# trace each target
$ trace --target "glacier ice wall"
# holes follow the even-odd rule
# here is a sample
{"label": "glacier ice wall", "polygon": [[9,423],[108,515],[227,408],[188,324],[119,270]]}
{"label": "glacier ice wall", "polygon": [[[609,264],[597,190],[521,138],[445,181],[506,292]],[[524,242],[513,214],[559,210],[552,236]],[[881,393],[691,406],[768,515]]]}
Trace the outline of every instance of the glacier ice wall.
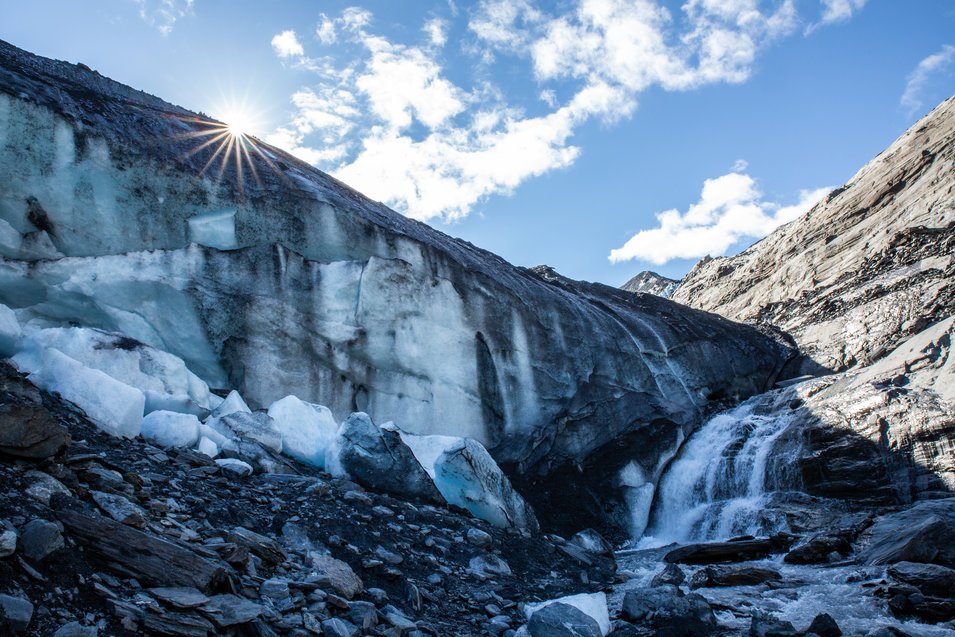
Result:
{"label": "glacier ice wall", "polygon": [[[202,172],[214,149],[197,150],[202,120],[194,114],[77,66],[36,57],[0,42],[0,302],[15,309],[22,323],[40,327],[80,325],[118,332],[175,355],[212,387],[238,389],[253,407],[263,407],[288,394],[329,407],[338,421],[353,411],[366,411],[377,421],[393,420],[408,432],[472,437],[486,446],[498,462],[519,472],[550,473],[568,463],[577,463],[624,434],[664,423],[688,433],[715,401],[748,396],[771,385],[790,352],[753,329],[653,297],[627,294],[602,285],[569,281],[553,273],[514,267],[492,254],[399,215],[285,153],[254,140],[248,160],[255,170],[237,171],[232,163]],[[647,455],[648,476],[658,460]]]}

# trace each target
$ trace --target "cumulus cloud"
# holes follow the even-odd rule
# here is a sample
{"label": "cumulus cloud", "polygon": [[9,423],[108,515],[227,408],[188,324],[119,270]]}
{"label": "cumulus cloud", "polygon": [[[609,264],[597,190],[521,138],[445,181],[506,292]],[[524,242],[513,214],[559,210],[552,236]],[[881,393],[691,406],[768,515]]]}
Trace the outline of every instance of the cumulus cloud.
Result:
{"label": "cumulus cloud", "polygon": [[294,30],[286,30],[274,36],[271,41],[271,45],[278,56],[282,58],[299,57],[304,55],[304,49],[298,39]]}
{"label": "cumulus cloud", "polygon": [[906,85],[900,100],[900,104],[911,115],[922,108],[924,91],[935,77],[948,71],[952,68],[952,63],[955,59],[955,45],[944,45],[940,51],[921,60],[913,72],[908,76]]}
{"label": "cumulus cloud", "polygon": [[[292,95],[294,113],[290,121],[267,138],[368,194],[419,220],[461,218],[489,195],[508,194],[529,178],[570,166],[582,151],[571,142],[575,131],[582,123],[596,119],[609,124],[633,115],[641,92],[652,86],[684,91],[715,83],[739,83],[750,77],[760,50],[794,31],[798,23],[794,0],[773,0],[766,9],[759,0],[686,0],[677,13],[656,0],[578,0],[557,6],[562,12],[548,13],[527,0],[481,0],[466,14],[468,38],[462,48],[475,59],[472,76],[447,74],[442,57],[449,24],[433,16],[424,23],[418,43],[396,42],[372,30],[373,16],[363,9],[349,8],[336,17],[321,15],[314,33],[323,44],[336,44],[361,53],[337,64],[331,56],[308,58],[296,38],[275,46],[278,55],[288,52],[317,74],[315,82]],[[528,96],[509,96],[491,81],[490,66],[506,58],[512,69],[523,68],[536,87]]]}
{"label": "cumulus cloud", "polygon": [[765,199],[751,176],[741,172],[732,172],[719,177],[705,180],[699,200],[682,213],[674,208],[657,214],[658,227],[635,233],[622,247],[612,250],[609,256],[611,262],[641,260],[660,265],[677,258],[697,258],[707,255],[722,255],[741,240],[762,238],[778,227],[799,217],[824,197],[832,188],[822,188],[801,192],[797,203],[785,206]]}
{"label": "cumulus cloud", "polygon": [[806,29],[806,33],[809,34],[821,27],[840,22],[848,21],[855,13],[862,10],[867,2],[867,0],[821,0],[821,7],[822,11],[818,21],[812,24]]}
{"label": "cumulus cloud", "polygon": [[139,16],[148,24],[156,28],[163,35],[168,35],[173,29],[175,23],[181,18],[191,14],[195,0],[135,0],[139,7]]}

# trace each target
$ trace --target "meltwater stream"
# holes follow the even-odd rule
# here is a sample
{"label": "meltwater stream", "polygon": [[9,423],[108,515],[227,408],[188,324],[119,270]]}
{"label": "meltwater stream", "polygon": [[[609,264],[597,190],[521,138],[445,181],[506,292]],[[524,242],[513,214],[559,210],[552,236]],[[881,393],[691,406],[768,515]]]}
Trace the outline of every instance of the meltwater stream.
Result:
{"label": "meltwater stream", "polygon": [[767,395],[755,397],[728,411],[715,415],[692,435],[662,478],[657,491],[650,526],[644,536],[644,545],[664,543],[727,539],[742,534],[763,535],[780,529],[781,521],[775,518],[767,507],[770,482],[776,487],[797,487],[784,474],[792,450],[776,443],[792,421],[789,410],[767,409]]}

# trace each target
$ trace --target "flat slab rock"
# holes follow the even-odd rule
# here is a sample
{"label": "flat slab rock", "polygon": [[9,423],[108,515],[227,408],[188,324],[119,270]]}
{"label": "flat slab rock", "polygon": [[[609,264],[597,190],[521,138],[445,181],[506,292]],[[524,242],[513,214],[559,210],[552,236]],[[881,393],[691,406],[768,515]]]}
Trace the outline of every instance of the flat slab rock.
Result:
{"label": "flat slab rock", "polygon": [[190,586],[205,592],[213,592],[220,589],[226,581],[229,567],[224,563],[204,558],[184,547],[103,517],[97,517],[71,510],[60,510],[56,514],[68,531],[77,541],[86,546],[115,571],[135,578],[146,585],[161,586]]}
{"label": "flat slab rock", "polygon": [[708,564],[738,562],[764,558],[772,554],[785,552],[792,543],[793,538],[773,537],[727,542],[721,542],[694,544],[683,546],[671,551],[664,556],[664,561],[671,563],[696,564]]}
{"label": "flat slab rock", "polygon": [[150,593],[162,601],[180,608],[193,608],[201,606],[209,602],[210,598],[197,589],[190,587],[161,587],[149,589]]}
{"label": "flat slab rock", "polygon": [[222,594],[211,597],[209,601],[202,605],[201,610],[212,619],[215,624],[220,627],[225,627],[243,624],[253,621],[265,611],[264,607],[248,600],[231,594]]}

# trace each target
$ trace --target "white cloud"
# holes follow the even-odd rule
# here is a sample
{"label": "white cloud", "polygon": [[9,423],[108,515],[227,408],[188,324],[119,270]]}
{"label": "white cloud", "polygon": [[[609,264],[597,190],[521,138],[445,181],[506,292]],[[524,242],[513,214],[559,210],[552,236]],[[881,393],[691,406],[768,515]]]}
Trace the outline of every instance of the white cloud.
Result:
{"label": "white cloud", "polygon": [[699,201],[689,207],[685,214],[673,209],[657,214],[658,227],[635,233],[621,248],[612,250],[609,256],[610,261],[617,262],[637,259],[660,265],[677,258],[697,258],[707,255],[722,255],[741,240],[762,238],[778,227],[799,217],[824,197],[832,189],[824,188],[801,192],[797,203],[785,206],[764,199],[752,177],[741,172],[732,172],[720,177],[705,180]]}
{"label": "white cloud", "polygon": [[[434,16],[423,24],[420,43],[398,43],[371,31],[372,14],[354,7],[333,18],[322,14],[315,32],[320,41],[363,51],[358,57],[336,65],[330,57],[312,59],[290,44],[275,51],[293,51],[299,65],[316,72],[316,83],[294,93],[292,119],[268,138],[371,196],[421,220],[462,218],[481,200],[491,195],[510,193],[527,179],[571,165],[582,151],[570,142],[579,125],[596,119],[610,124],[633,114],[640,93],[653,85],[668,90],[689,90],[709,84],[743,82],[752,74],[759,52],[775,40],[792,32],[798,21],[793,0],[772,0],[766,9],[759,0],[688,0],[673,13],[657,0],[575,0],[555,5],[565,12],[550,15],[527,0],[482,0],[467,14],[469,38],[461,46],[476,59],[471,78],[447,74],[442,57],[449,24]],[[522,108],[491,81],[491,65],[506,58],[512,69],[524,68],[536,85]]]}
{"label": "white cloud", "polygon": [[821,0],[821,6],[822,12],[819,21],[812,24],[806,29],[806,33],[809,34],[821,27],[840,22],[848,21],[854,14],[863,9],[868,0]]}
{"label": "white cloud", "polygon": [[955,45],[944,45],[940,51],[921,60],[913,72],[908,76],[906,86],[900,100],[901,104],[911,115],[923,107],[923,93],[935,74],[943,73],[950,68],[955,60]]}
{"label": "white cloud", "polygon": [[191,14],[195,0],[135,0],[139,7],[139,15],[146,23],[158,29],[162,35],[168,35],[172,30],[175,23],[181,18]]}
{"label": "white cloud", "polygon": [[304,49],[293,30],[286,30],[274,36],[270,42],[277,55],[282,58],[296,57],[300,57],[304,55]]}

